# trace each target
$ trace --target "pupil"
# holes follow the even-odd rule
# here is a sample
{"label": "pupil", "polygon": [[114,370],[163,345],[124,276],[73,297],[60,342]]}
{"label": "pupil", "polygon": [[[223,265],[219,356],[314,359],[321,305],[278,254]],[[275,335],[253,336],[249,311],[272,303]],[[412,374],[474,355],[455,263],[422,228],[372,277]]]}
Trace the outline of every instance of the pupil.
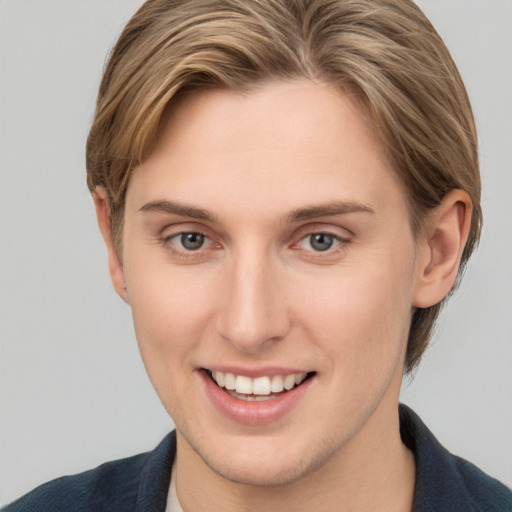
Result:
{"label": "pupil", "polygon": [[197,250],[203,245],[204,241],[204,235],[197,233],[183,233],[181,236],[181,242],[184,248],[190,250]]}
{"label": "pupil", "polygon": [[333,244],[333,236],[326,234],[320,234],[311,235],[310,241],[311,247],[317,251],[325,251],[331,248]]}

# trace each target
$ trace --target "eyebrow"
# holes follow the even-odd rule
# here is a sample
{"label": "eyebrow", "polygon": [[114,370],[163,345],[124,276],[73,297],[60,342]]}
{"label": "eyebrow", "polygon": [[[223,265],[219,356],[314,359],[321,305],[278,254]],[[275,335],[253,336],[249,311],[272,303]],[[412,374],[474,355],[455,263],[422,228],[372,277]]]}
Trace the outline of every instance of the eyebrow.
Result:
{"label": "eyebrow", "polygon": [[[291,223],[311,219],[328,216],[334,216],[360,212],[373,214],[374,210],[366,204],[354,202],[332,202],[330,203],[295,209],[286,216],[286,220]],[[213,213],[201,208],[185,205],[174,201],[164,200],[155,200],[145,204],[138,210],[141,212],[153,212],[183,216],[205,221],[216,222],[218,218]]]}
{"label": "eyebrow", "polygon": [[294,222],[328,216],[334,216],[360,212],[374,214],[374,210],[369,206],[365,204],[356,202],[334,202],[326,204],[309,206],[311,207],[300,208],[293,211],[287,216],[288,222]]}
{"label": "eyebrow", "polygon": [[185,217],[188,217],[200,220],[215,222],[217,219],[214,214],[206,210],[199,208],[182,204],[174,201],[164,200],[157,200],[155,201],[151,201],[143,205],[139,210],[139,212],[154,212],[168,214],[173,214]]}

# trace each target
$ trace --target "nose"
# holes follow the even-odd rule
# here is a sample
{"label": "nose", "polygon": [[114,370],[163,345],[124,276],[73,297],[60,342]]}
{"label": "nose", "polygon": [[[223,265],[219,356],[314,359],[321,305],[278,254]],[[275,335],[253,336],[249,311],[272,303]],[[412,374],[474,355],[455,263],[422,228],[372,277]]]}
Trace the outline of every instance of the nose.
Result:
{"label": "nose", "polygon": [[227,272],[222,308],[218,315],[217,328],[218,334],[242,352],[254,354],[266,349],[275,342],[284,339],[290,328],[290,319],[285,295],[279,285],[282,276],[277,263],[271,261],[270,257],[259,257],[252,254],[246,256],[242,255],[233,261],[229,272]]}

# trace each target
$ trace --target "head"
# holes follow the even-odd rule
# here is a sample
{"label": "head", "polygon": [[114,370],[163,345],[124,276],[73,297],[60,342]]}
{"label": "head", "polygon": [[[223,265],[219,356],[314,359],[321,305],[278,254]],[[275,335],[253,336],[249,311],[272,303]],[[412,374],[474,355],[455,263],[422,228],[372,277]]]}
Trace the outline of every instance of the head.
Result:
{"label": "head", "polygon": [[[460,265],[459,277],[478,240],[481,225],[480,190],[476,134],[470,104],[460,76],[442,40],[418,8],[411,2],[401,0],[373,1],[314,0],[253,2],[234,0],[217,1],[201,0],[175,2],[151,0],[144,4],[127,25],[112,52],[100,87],[95,118],[87,144],[88,185],[91,191],[103,186],[108,197],[110,221],[114,243],[121,261],[123,256],[123,222],[126,192],[134,169],[148,157],[156,143],[165,115],[182,97],[207,89],[248,91],[269,80],[309,79],[322,82],[353,98],[373,126],[407,198],[410,225],[415,236],[421,233],[427,218],[449,192],[458,189],[466,191],[473,205],[471,227]],[[444,301],[428,307],[416,308],[412,316],[404,370],[410,371],[417,365],[426,347],[436,319]]]}
{"label": "head", "polygon": [[[264,2],[195,0],[174,2],[157,0],[145,3],[125,28],[107,63],[87,148],[88,181],[95,198],[100,226],[107,244],[114,288],[131,305],[139,347],[151,380],[177,427],[179,452],[195,470],[209,467],[228,480],[256,485],[289,483],[342,460],[370,460],[360,450],[387,450],[398,431],[397,403],[403,371],[410,371],[419,361],[443,301],[477,241],[480,228],[479,185],[475,132],[469,103],[459,75],[442,41],[415,5],[405,1],[307,1],[269,0]],[[252,395],[275,393],[286,384],[296,388],[261,401],[250,401],[221,389],[235,375],[237,393],[247,394],[247,386],[264,386]]]}

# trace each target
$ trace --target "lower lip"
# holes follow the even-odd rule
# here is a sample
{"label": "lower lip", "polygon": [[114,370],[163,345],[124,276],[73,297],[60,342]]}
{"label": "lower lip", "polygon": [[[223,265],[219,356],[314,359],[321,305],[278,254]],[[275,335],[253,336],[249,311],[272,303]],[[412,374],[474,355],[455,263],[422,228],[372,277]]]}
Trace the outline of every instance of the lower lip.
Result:
{"label": "lower lip", "polygon": [[201,377],[206,389],[206,392],[211,401],[223,415],[237,422],[252,425],[262,425],[271,423],[276,421],[283,417],[294,408],[303,397],[311,385],[314,377],[309,378],[304,381],[298,386],[289,391],[269,400],[259,401],[246,401],[232,397],[228,393],[213,382],[206,370],[197,371]]}

